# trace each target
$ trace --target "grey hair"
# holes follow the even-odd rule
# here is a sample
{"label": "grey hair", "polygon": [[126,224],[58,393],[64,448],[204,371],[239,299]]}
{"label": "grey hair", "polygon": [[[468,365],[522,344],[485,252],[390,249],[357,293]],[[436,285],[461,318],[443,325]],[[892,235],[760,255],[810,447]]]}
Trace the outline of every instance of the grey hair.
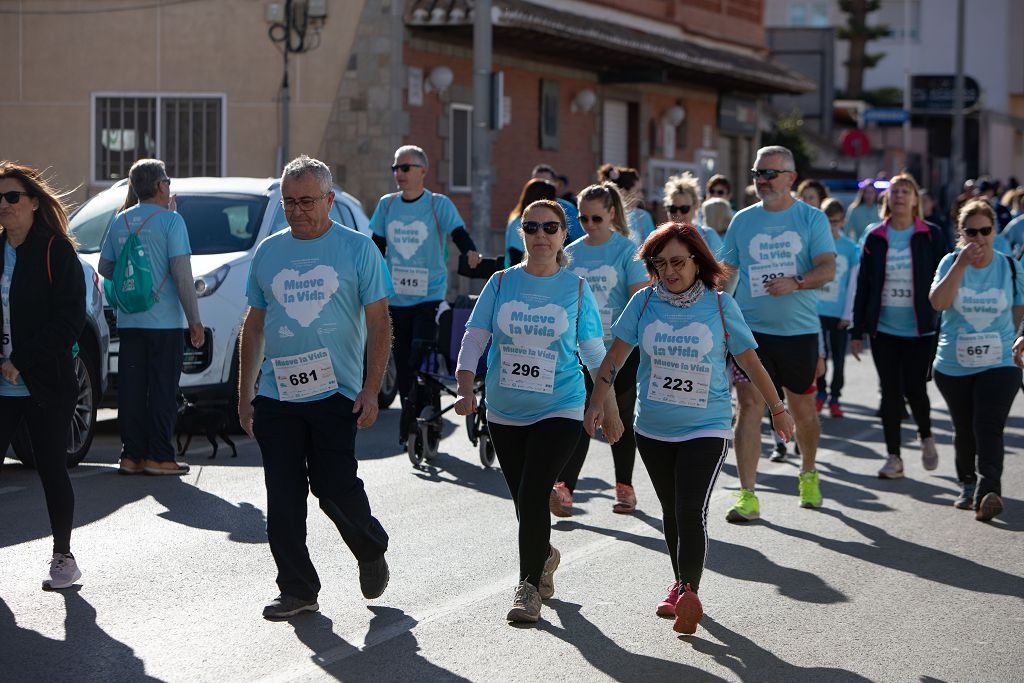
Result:
{"label": "grey hair", "polygon": [[792,152],[787,148],[783,146],[774,145],[761,148],[757,151],[755,162],[763,157],[772,156],[781,156],[783,159],[784,170],[796,172],[795,161]]}
{"label": "grey hair", "polygon": [[701,188],[698,180],[691,172],[687,171],[681,174],[675,175],[668,178],[664,186],[663,199],[665,204],[671,203],[671,198],[674,193],[691,194],[695,204],[699,205],[701,201]]}
{"label": "grey hair", "polygon": [[129,172],[129,181],[132,188],[139,200],[148,200],[157,195],[157,184],[167,176],[165,163],[157,159],[140,159],[133,164]]}
{"label": "grey hair", "polygon": [[284,167],[281,178],[282,185],[287,178],[297,179],[307,175],[312,175],[318,181],[321,191],[325,194],[331,191],[333,180],[330,168],[323,162],[303,154],[291,161]]}
{"label": "grey hair", "polygon": [[413,145],[404,145],[397,149],[394,156],[396,160],[401,156],[405,154],[411,154],[415,155],[424,168],[428,168],[429,164],[427,155],[421,147]]}

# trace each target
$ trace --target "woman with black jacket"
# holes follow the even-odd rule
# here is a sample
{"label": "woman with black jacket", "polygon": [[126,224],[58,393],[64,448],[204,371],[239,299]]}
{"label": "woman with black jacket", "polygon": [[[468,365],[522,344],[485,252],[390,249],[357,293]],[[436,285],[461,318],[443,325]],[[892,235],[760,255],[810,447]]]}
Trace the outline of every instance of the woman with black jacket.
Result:
{"label": "woman with black jacket", "polygon": [[0,453],[6,451],[12,436],[23,420],[27,425],[46,501],[53,537],[53,551],[48,578],[42,584],[46,590],[68,588],[82,576],[70,548],[75,496],[66,467],[66,441],[77,398],[77,383],[71,351],[85,324],[85,291],[84,274],[68,230],[68,219],[61,201],[36,169],[0,160],[0,298],[2,302],[2,348],[0,352]]}
{"label": "woman with black jacket", "polygon": [[900,438],[904,397],[909,404],[921,438],[922,464],[925,470],[934,470],[938,463],[938,454],[931,431],[930,406],[926,385],[935,351],[938,316],[928,299],[931,282],[939,263],[948,250],[946,241],[939,228],[921,219],[920,189],[913,177],[905,173],[893,177],[883,203],[882,222],[868,232],[863,243],[854,302],[851,349],[855,359],[860,360],[864,334],[871,337],[872,355],[879,377],[881,392],[881,415],[888,459],[878,473],[879,477],[892,479],[904,477]]}

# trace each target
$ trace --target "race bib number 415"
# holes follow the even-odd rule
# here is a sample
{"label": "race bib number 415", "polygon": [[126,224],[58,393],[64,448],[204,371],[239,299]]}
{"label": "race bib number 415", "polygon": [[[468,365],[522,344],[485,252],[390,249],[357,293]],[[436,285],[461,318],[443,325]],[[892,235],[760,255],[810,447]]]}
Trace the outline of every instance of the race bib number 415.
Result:
{"label": "race bib number 415", "polygon": [[557,352],[550,350],[516,346],[511,344],[502,344],[501,349],[500,387],[549,394],[553,393],[555,371]]}
{"label": "race bib number 415", "polygon": [[310,352],[272,359],[276,384],[281,401],[293,401],[337,390],[338,384],[330,355],[325,347]]}
{"label": "race bib number 415", "polygon": [[392,271],[392,277],[395,294],[421,297],[427,295],[429,271],[427,268],[421,268],[398,266],[393,266]]}

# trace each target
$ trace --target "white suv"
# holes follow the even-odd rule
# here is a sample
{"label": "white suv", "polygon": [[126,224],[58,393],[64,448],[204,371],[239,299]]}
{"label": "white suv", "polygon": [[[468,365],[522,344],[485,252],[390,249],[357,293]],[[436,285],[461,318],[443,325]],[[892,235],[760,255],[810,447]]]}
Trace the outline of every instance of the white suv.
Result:
{"label": "white suv", "polygon": [[[280,200],[280,181],[272,178],[174,178],[171,186],[177,202],[177,210],[183,217],[188,229],[192,253],[191,261],[201,318],[206,328],[206,341],[200,350],[186,344],[185,359],[179,385],[188,399],[199,404],[226,404],[233,407],[237,393],[237,342],[246,306],[245,292],[249,266],[255,247],[265,237],[287,226]],[[70,227],[80,245],[79,251],[94,267],[98,267],[100,245],[108,227],[127,194],[127,181],[123,180],[89,200],[72,215]],[[331,218],[341,224],[369,235],[369,221],[357,199],[335,187],[336,198],[330,212]],[[112,309],[106,307],[107,318],[111,331],[109,363],[109,388],[105,403],[116,405],[118,350],[116,323]],[[389,405],[394,397],[394,372],[390,372],[379,402]]]}

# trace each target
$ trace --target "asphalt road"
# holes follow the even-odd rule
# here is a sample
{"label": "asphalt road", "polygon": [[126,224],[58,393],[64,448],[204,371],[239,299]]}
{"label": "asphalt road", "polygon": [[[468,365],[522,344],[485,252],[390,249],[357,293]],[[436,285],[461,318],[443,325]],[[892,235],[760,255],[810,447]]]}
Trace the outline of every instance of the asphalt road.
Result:
{"label": "asphalt road", "polygon": [[640,509],[632,516],[614,515],[610,450],[603,442],[592,447],[577,497],[577,515],[554,525],[553,542],[563,553],[554,598],[545,604],[539,626],[514,627],[504,621],[517,577],[516,527],[512,506],[499,470],[483,470],[459,420],[448,424],[438,458],[426,469],[414,470],[396,443],[397,410],[385,411],[375,427],[359,436],[360,470],[375,512],[391,536],[391,584],[381,599],[367,603],[359,593],[356,564],[331,523],[310,500],[309,545],[323,583],[320,613],[273,624],[259,617],[263,604],[277,593],[265,532],[265,491],[256,443],[240,438],[237,460],[222,447],[215,461],[206,442],[192,441],[192,474],[181,479],[116,476],[116,421],[106,421],[87,461],[73,472],[78,502],[73,547],[84,572],[80,587],[54,594],[40,591],[51,546],[41,490],[34,473],[9,459],[0,477],[0,676],[4,681],[469,680],[478,681],[635,680],[1024,681],[1024,461],[1024,399],[1018,397],[1008,425],[1004,516],[987,525],[956,509],[950,427],[944,404],[933,388],[933,414],[941,461],[935,473],[923,472],[909,421],[904,427],[907,479],[887,482],[874,476],[883,461],[873,366],[850,361],[845,419],[823,418],[822,485],[826,505],[819,512],[798,508],[796,462],[762,464],[759,482],[763,521],[747,526],[728,525],[723,518],[738,484],[732,455],[711,502],[709,556],[701,593],[706,615],[695,637],[680,637],[653,610],[671,579],[656,498],[638,458],[636,480]]}

